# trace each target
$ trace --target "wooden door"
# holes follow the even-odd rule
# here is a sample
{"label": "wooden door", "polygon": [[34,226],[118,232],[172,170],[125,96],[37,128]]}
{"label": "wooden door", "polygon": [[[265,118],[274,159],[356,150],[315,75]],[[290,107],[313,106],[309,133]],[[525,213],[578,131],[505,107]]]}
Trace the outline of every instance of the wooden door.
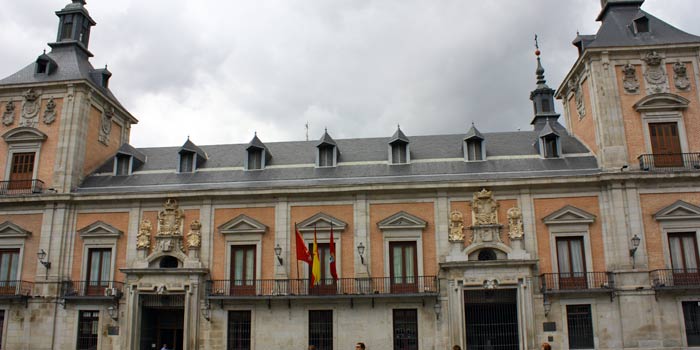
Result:
{"label": "wooden door", "polygon": [[[337,285],[330,272],[330,243],[318,243],[318,251],[321,270],[321,275],[318,284],[310,287],[310,294],[319,295],[332,295],[337,293]],[[309,246],[309,250],[313,255],[313,242]],[[312,266],[310,264],[309,269],[309,279],[311,279],[311,270]]]}
{"label": "wooden door", "polygon": [[391,242],[389,246],[390,254],[390,269],[391,293],[414,293],[418,291],[417,278],[417,264],[416,241],[410,242]]}
{"label": "wooden door", "polygon": [[683,161],[677,123],[673,122],[671,123],[650,123],[649,125],[650,139],[654,161],[654,165],[657,167],[683,167]]}
{"label": "wooden door", "polygon": [[12,190],[27,189],[31,188],[34,170],[35,152],[29,152],[27,153],[13,153],[12,162],[8,189]]}
{"label": "wooden door", "polygon": [[231,251],[231,264],[230,271],[231,275],[230,282],[230,291],[231,295],[256,295],[256,272],[256,245],[245,245],[243,246],[232,246]]}
{"label": "wooden door", "polygon": [[86,296],[104,296],[106,287],[107,289],[110,283],[111,267],[111,248],[101,248],[97,249],[89,249],[88,266],[88,275],[85,293]]}

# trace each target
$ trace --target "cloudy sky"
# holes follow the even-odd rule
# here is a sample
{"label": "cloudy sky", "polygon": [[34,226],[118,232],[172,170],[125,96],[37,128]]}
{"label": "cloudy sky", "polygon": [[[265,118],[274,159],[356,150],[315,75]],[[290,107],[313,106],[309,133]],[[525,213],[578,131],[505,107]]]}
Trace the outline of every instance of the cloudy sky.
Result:
{"label": "cloudy sky", "polygon": [[[600,9],[599,0],[374,0],[258,0],[254,1],[192,0],[89,0],[87,7],[98,24],[92,31],[90,46],[95,68],[108,64],[113,75],[109,85],[121,102],[141,121],[133,127],[131,143],[137,147],[181,145],[189,134],[197,145],[248,142],[256,130],[263,141],[304,140],[306,121],[310,124],[309,139],[319,139],[325,126],[334,138],[390,136],[399,123],[406,135],[465,132],[472,121],[482,131],[528,129],[532,109],[528,96],[534,85],[533,33],[539,33],[549,85],[555,89],[576,58],[576,49],[570,44],[577,31],[591,35],[599,28],[595,18]],[[53,12],[63,7],[69,0],[44,0],[16,1],[4,0],[0,17],[0,77],[8,76],[35,59],[55,36],[58,21]],[[644,9],[688,32],[700,34],[696,0],[647,0]]]}

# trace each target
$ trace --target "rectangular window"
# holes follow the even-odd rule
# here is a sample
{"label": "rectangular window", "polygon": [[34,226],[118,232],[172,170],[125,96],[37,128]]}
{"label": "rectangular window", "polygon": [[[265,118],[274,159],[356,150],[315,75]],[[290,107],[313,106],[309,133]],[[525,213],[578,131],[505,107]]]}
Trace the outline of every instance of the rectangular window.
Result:
{"label": "rectangular window", "polygon": [[88,249],[88,265],[87,287],[86,294],[89,295],[99,296],[104,295],[105,288],[109,287],[111,275],[111,249],[109,248]]}
{"label": "rectangular window", "polygon": [[416,277],[417,273],[416,241],[408,242],[390,242],[389,246],[390,260],[390,269],[391,289],[392,293],[409,293],[417,291]]}
{"label": "rectangular window", "polygon": [[180,172],[183,173],[193,172],[194,166],[194,153],[184,152],[180,154]]}
{"label": "rectangular window", "polygon": [[20,249],[0,249],[0,295],[12,295],[16,294],[16,289],[18,277],[19,261],[19,257]]}
{"label": "rectangular window", "polygon": [[83,44],[86,48],[88,45],[89,41],[89,37],[90,25],[89,21],[86,17],[83,21],[79,37],[79,39]]}
{"label": "rectangular window", "polygon": [[322,145],[324,146],[319,146],[318,150],[319,154],[319,167],[328,167],[335,166],[334,161],[334,153],[335,147],[330,145]]}
{"label": "rectangular window", "polygon": [[66,39],[71,39],[72,37],[73,25],[73,15],[68,15],[64,17],[64,21],[62,27],[61,40]]}
{"label": "rectangular window", "polygon": [[309,310],[309,345],[315,345],[318,350],[333,350],[333,310]]}
{"label": "rectangular window", "polygon": [[392,151],[392,163],[395,164],[403,164],[407,163],[407,146],[406,144],[399,141],[391,145]]}
{"label": "rectangular window", "polygon": [[230,270],[231,276],[231,295],[251,295],[255,294],[256,246],[254,245],[235,245],[231,247],[231,266]]}
{"label": "rectangular window", "polygon": [[228,311],[228,341],[227,350],[251,350],[251,311]]}
{"label": "rectangular window", "polygon": [[700,346],[700,302],[696,301],[687,301],[682,303],[687,343],[688,346]]}
{"label": "rectangular window", "polygon": [[698,273],[698,267],[699,263],[696,236],[695,232],[679,232],[675,233],[668,233],[670,257],[672,269],[673,281],[673,285],[692,285],[700,283],[700,279]]}
{"label": "rectangular window", "polygon": [[32,188],[32,182],[34,174],[35,152],[27,152],[25,153],[14,153],[12,157],[12,162],[10,176],[9,181],[10,179],[9,190],[28,189]]}
{"label": "rectangular window", "polygon": [[470,161],[474,161],[483,160],[482,151],[482,142],[479,140],[471,140],[467,142],[468,160]]}
{"label": "rectangular window", "polygon": [[567,305],[567,323],[568,327],[569,349],[594,349],[594,340],[592,320],[591,309],[591,305]]}
{"label": "rectangular window", "polygon": [[88,311],[84,310],[79,312],[78,336],[77,343],[77,350],[90,350],[97,349],[99,326],[99,311]]}
{"label": "rectangular window", "polygon": [[659,167],[672,167],[683,166],[682,153],[680,139],[678,131],[678,126],[676,122],[669,123],[650,123],[649,126],[650,141],[654,160],[654,166]]}
{"label": "rectangular window", "polygon": [[556,241],[558,266],[559,272],[559,289],[575,289],[586,288],[587,284],[586,274],[585,259],[583,244],[583,237],[578,236],[576,237],[557,237]]}
{"label": "rectangular window", "polygon": [[131,160],[131,156],[122,154],[116,156],[116,164],[115,175],[118,176],[124,176],[129,175],[130,171]]}
{"label": "rectangular window", "polygon": [[559,154],[557,142],[557,137],[551,135],[543,138],[543,142],[545,150],[544,155],[545,158],[555,158],[559,157]]}
{"label": "rectangular window", "polygon": [[248,170],[258,170],[262,169],[262,155],[263,151],[259,149],[255,148],[252,148],[248,150]]}
{"label": "rectangular window", "polygon": [[418,334],[417,309],[393,309],[393,350],[418,350]]}

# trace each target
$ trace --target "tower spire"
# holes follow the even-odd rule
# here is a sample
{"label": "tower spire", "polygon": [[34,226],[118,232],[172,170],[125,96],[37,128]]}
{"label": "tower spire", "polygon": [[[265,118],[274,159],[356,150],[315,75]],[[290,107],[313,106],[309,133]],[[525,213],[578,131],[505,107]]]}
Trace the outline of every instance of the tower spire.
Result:
{"label": "tower spire", "polygon": [[71,2],[55,14],[59,17],[59,24],[56,42],[48,44],[54,49],[61,47],[76,47],[82,50],[90,56],[93,56],[88,50],[89,40],[91,27],[97,24],[90,16],[85,6],[86,0],[71,0]]}
{"label": "tower spire", "polygon": [[546,85],[545,72],[541,60],[541,54],[538,35],[535,34],[534,40],[535,44],[535,54],[537,62],[536,72],[536,88],[530,93],[530,98],[533,102],[535,114],[531,123],[536,131],[541,130],[550,119],[556,120],[559,116],[554,109],[554,98],[553,98],[555,91]]}

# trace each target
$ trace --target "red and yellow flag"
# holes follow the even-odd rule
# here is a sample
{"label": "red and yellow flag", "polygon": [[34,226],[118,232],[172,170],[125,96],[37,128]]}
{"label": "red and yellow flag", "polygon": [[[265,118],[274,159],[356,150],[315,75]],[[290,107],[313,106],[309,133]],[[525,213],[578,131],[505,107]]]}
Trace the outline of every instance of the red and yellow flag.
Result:
{"label": "red and yellow flag", "polygon": [[314,227],[313,255],[312,260],[312,274],[310,282],[312,287],[316,285],[320,284],[321,272],[321,267],[319,255],[318,251],[318,247],[316,235],[316,230]]}

